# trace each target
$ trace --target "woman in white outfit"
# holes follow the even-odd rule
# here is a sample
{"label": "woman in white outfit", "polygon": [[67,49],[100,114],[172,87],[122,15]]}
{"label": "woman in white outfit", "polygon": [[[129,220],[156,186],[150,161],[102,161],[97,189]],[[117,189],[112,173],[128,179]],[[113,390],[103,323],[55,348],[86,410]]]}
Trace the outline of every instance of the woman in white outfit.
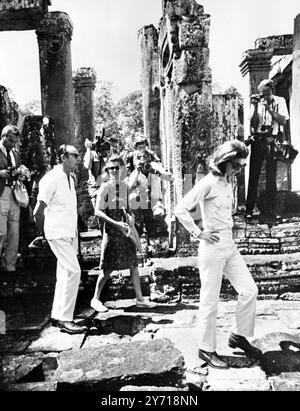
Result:
{"label": "woman in white outfit", "polygon": [[[200,301],[200,324],[199,357],[215,368],[228,368],[227,362],[220,358],[216,352],[216,324],[218,303],[223,273],[228,278],[239,295],[236,310],[236,325],[229,339],[229,346],[233,348],[241,348],[249,356],[260,359],[261,351],[249,343],[246,338],[253,336],[256,310],[257,287],[249,271],[232,238],[232,229],[233,225],[232,212],[233,195],[232,188],[232,178],[245,166],[248,150],[245,144],[237,140],[233,140],[223,144],[215,153],[210,164],[211,172],[198,182],[177,206],[174,213],[179,220],[194,237],[200,240],[199,249],[199,267],[201,284]],[[202,219],[202,230],[196,225],[190,213],[195,206],[200,207]]]}

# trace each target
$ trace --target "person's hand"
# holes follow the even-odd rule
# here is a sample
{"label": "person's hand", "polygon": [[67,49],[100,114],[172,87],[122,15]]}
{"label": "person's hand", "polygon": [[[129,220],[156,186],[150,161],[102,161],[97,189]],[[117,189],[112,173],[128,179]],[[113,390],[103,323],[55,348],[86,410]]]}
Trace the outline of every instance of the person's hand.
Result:
{"label": "person's hand", "polygon": [[9,170],[5,169],[1,170],[0,171],[0,177],[6,179],[10,178],[10,174]]}
{"label": "person's hand", "polygon": [[116,226],[125,236],[127,236],[130,228],[128,224],[127,223],[119,222],[118,222]]}
{"label": "person's hand", "polygon": [[267,100],[266,99],[262,99],[261,102],[261,103],[265,108],[267,111],[270,111],[271,108]]}
{"label": "person's hand", "polygon": [[218,230],[204,230],[203,232],[199,234],[199,238],[207,241],[214,244],[219,242],[220,240],[219,236],[216,234],[218,234]]}

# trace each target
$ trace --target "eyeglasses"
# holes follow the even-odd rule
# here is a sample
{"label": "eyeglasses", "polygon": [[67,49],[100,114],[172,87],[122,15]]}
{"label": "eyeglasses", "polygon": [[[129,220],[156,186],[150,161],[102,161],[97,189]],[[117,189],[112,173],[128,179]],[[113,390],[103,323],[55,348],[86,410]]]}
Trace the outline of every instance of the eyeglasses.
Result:
{"label": "eyeglasses", "polygon": [[242,164],[235,162],[230,163],[232,164],[232,168],[235,170],[241,170],[246,167],[246,164]]}
{"label": "eyeglasses", "polygon": [[119,171],[120,167],[119,166],[116,166],[112,167],[108,167],[108,171]]}
{"label": "eyeglasses", "polygon": [[76,160],[79,156],[79,154],[75,153],[71,153],[65,152],[69,155],[75,156],[74,157]]}

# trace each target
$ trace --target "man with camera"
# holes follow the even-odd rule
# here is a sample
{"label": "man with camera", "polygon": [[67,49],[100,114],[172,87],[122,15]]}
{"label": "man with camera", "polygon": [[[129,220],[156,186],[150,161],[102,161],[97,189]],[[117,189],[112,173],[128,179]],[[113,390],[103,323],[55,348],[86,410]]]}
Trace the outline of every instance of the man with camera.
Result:
{"label": "man with camera", "polygon": [[285,139],[284,126],[289,117],[288,111],[285,99],[274,95],[275,86],[272,80],[262,80],[258,87],[259,94],[251,96],[251,136],[246,142],[247,145],[251,145],[250,170],[246,206],[246,215],[247,219],[251,219],[253,215],[253,211],[257,200],[257,192],[259,179],[264,159],[266,159],[266,189],[263,213],[267,218],[275,218],[275,206],[277,186],[276,185],[277,164],[276,151],[276,142]]}
{"label": "man with camera", "polygon": [[17,176],[16,170],[20,165],[20,155],[16,148],[20,135],[17,127],[12,125],[8,125],[3,128],[1,135],[0,148],[0,256],[2,256],[2,261],[1,268],[3,272],[16,272],[16,266],[19,241],[19,229],[20,207],[14,195],[14,187]]}

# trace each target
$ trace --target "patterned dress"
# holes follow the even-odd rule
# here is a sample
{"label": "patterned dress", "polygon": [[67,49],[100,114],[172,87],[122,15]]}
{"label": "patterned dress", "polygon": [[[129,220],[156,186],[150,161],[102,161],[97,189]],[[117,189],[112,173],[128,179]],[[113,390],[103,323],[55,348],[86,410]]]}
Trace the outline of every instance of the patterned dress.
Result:
{"label": "patterned dress", "polygon": [[[138,265],[136,250],[135,244],[118,229],[106,222],[104,228],[104,233],[101,248],[100,268],[106,270],[123,270]],[[99,190],[97,203],[100,204],[100,210],[106,213],[106,215],[114,220],[119,221],[126,222],[126,214],[129,210],[128,203],[128,186],[126,182],[122,182],[117,185],[111,180],[101,185]]]}

